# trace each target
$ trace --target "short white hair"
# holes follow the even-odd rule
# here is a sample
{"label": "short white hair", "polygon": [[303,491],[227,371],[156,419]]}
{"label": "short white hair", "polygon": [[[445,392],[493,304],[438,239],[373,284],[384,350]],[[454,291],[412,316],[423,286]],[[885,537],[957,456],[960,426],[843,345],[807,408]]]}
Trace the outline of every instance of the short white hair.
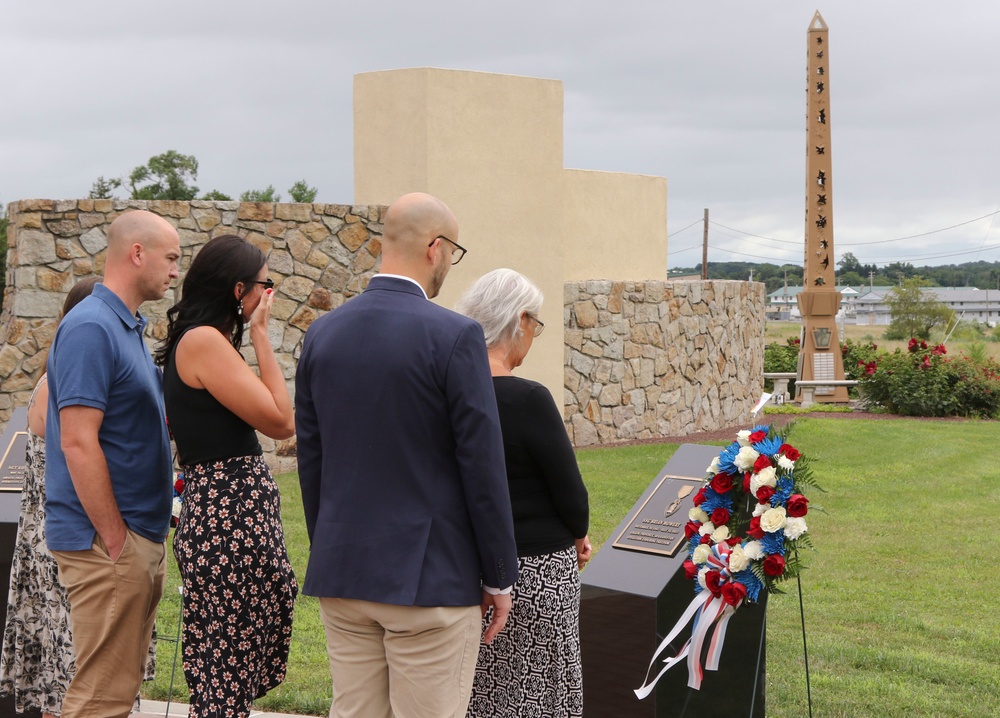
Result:
{"label": "short white hair", "polygon": [[543,302],[543,295],[540,289],[522,274],[507,268],[500,268],[487,273],[474,282],[458,301],[456,311],[477,321],[483,329],[487,347],[491,348],[511,342],[517,334],[522,313],[527,313],[537,319]]}

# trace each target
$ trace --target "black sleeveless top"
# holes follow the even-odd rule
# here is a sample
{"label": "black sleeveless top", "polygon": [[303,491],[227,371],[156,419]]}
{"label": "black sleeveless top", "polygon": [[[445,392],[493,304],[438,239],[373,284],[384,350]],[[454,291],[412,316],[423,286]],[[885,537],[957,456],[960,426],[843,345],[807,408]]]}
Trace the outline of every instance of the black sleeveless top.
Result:
{"label": "black sleeveless top", "polygon": [[255,429],[224,406],[206,389],[196,389],[184,383],[177,371],[175,359],[176,344],[164,365],[163,388],[168,424],[177,447],[179,462],[183,467],[236,457],[263,454]]}

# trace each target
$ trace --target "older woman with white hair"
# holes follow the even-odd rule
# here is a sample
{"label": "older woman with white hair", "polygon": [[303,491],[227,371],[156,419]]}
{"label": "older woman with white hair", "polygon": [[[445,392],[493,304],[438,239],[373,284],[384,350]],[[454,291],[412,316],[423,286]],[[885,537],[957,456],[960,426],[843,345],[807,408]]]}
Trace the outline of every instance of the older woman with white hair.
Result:
{"label": "older woman with white hair", "polygon": [[500,417],[519,562],[518,580],[513,588],[513,607],[506,629],[491,645],[481,645],[468,716],[472,718],[499,716],[543,716],[561,718],[582,715],[582,676],[579,636],[580,570],[590,558],[588,496],[558,407],[544,385],[512,375],[544,328],[539,316],[543,299],[541,291],[524,276],[510,269],[497,269],[478,279],[460,299],[456,310],[479,322],[484,331]]}

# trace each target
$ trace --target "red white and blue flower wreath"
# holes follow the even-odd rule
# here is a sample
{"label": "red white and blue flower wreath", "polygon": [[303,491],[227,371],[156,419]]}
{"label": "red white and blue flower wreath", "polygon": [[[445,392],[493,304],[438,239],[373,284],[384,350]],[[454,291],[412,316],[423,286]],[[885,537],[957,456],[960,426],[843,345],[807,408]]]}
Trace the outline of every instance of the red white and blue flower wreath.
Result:
{"label": "red white and blue flower wreath", "polygon": [[[658,675],[635,692],[639,698],[647,697],[666,670],[687,658],[690,688],[700,689],[704,669],[717,670],[728,622],[740,605],[757,602],[761,593],[780,593],[779,583],[798,576],[803,567],[798,554],[799,547],[813,549],[806,521],[810,504],[803,487],[820,489],[814,481],[806,459],[794,447],[786,443],[787,427],[782,433],[762,424],[750,430],[739,431],[737,440],[722,450],[707,469],[707,483],[696,493],[685,531],[688,542],[688,559],[683,563],[687,578],[695,580],[695,597],[654,655],[649,668],[693,618],[692,636],[674,658],[666,659]],[[706,652],[703,670],[701,655]]]}

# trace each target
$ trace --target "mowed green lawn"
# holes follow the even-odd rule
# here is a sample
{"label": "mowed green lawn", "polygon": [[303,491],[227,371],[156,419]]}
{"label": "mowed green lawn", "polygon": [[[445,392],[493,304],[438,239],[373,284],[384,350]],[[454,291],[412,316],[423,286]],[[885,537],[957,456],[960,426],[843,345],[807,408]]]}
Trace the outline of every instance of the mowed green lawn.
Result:
{"label": "mowed green lawn", "polygon": [[[827,512],[812,511],[807,518],[817,552],[809,554],[802,580],[812,686],[813,715],[828,718],[922,718],[1000,715],[1000,573],[997,569],[1000,540],[1000,468],[996,459],[1000,422],[803,418],[795,426],[789,441],[812,459],[815,476],[828,493],[811,492],[812,502]],[[677,448],[673,444],[579,450],[578,459],[591,496],[591,538],[599,547]],[[331,694],[323,631],[315,599],[299,596],[287,682],[256,703],[259,710],[322,715],[328,712]],[[808,716],[798,593],[792,582],[786,594],[772,597],[768,614],[767,715],[774,718]],[[296,476],[280,475],[286,540],[300,582],[304,576],[308,550]],[[168,585],[158,621],[160,635],[175,635],[179,610],[176,568],[171,557]],[[166,700],[174,644],[160,641],[158,678],[143,689],[147,697]],[[187,701],[186,689],[179,665],[174,681],[174,700]],[[708,673],[704,688],[721,691]]]}

